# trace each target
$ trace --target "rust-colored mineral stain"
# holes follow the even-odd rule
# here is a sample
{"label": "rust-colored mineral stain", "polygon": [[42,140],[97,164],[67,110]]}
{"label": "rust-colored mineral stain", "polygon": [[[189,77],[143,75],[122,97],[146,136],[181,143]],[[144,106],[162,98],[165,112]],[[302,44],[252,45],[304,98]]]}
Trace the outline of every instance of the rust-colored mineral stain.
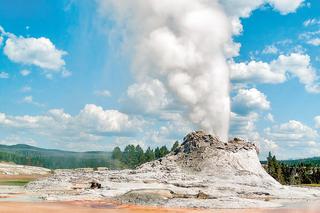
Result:
{"label": "rust-colored mineral stain", "polygon": [[190,209],[168,208],[147,207],[143,206],[125,205],[117,205],[112,202],[101,202],[79,201],[72,202],[61,202],[63,203],[47,202],[32,203],[22,202],[0,202],[0,213],[66,213],[149,213],[153,212],[162,213],[319,213],[320,210],[289,209],[232,209],[202,210]]}

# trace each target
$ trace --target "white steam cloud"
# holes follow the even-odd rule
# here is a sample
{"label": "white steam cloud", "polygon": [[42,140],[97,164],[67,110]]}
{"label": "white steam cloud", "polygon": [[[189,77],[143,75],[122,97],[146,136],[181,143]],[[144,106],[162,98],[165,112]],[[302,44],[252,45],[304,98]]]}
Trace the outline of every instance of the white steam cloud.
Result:
{"label": "white steam cloud", "polygon": [[[133,69],[137,82],[143,84],[156,80],[161,83],[168,93],[188,116],[191,122],[203,129],[218,136],[223,140],[227,141],[230,117],[229,76],[229,69],[227,60],[237,55],[239,51],[240,45],[233,42],[232,35],[241,33],[242,26],[238,18],[249,16],[252,11],[266,2],[261,0],[173,0],[102,0],[98,2],[101,14],[111,15],[125,35],[124,39],[132,54]],[[276,0],[268,1],[278,10],[282,10]]]}

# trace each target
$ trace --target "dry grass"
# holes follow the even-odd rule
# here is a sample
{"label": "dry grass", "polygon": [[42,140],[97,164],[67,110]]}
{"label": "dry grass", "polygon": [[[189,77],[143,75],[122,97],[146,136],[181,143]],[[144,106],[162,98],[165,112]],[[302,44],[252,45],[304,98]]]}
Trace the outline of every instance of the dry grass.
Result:
{"label": "dry grass", "polygon": [[1,185],[12,186],[23,186],[30,182],[31,181],[35,180],[44,176],[28,175],[8,175],[0,174],[0,187]]}
{"label": "dry grass", "polygon": [[299,186],[308,187],[320,187],[320,184],[302,184]]}

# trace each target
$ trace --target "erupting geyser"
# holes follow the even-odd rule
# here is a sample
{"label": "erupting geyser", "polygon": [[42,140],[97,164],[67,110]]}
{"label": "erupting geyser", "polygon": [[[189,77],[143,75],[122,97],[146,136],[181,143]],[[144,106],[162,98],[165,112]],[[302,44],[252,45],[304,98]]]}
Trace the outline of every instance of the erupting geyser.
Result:
{"label": "erupting geyser", "polygon": [[237,49],[237,45],[232,42],[232,23],[225,13],[218,1],[198,0],[147,0],[124,1],[114,0],[101,1],[101,9],[111,11],[118,23],[125,32],[125,43],[132,48],[133,66],[134,73],[138,83],[149,83],[155,80],[163,86],[168,94],[174,101],[176,106],[183,106],[179,110],[187,114],[191,122],[200,128],[220,137],[223,141],[227,141],[230,111],[229,84],[229,71],[226,59],[234,54],[232,49]]}

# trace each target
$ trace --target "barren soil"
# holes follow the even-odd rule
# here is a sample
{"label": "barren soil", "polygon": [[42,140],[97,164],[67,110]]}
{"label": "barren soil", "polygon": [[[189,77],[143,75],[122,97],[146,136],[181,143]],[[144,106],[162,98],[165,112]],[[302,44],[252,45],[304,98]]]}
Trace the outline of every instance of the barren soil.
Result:
{"label": "barren soil", "polygon": [[116,206],[109,202],[81,202],[41,202],[37,203],[15,202],[0,202],[0,213],[25,213],[29,212],[36,213],[97,213],[149,213],[153,212],[162,213],[316,213],[320,212],[320,210],[312,209],[239,209],[235,210],[229,209],[207,210],[184,209],[174,208],[163,208],[147,207],[128,205],[124,205]]}

